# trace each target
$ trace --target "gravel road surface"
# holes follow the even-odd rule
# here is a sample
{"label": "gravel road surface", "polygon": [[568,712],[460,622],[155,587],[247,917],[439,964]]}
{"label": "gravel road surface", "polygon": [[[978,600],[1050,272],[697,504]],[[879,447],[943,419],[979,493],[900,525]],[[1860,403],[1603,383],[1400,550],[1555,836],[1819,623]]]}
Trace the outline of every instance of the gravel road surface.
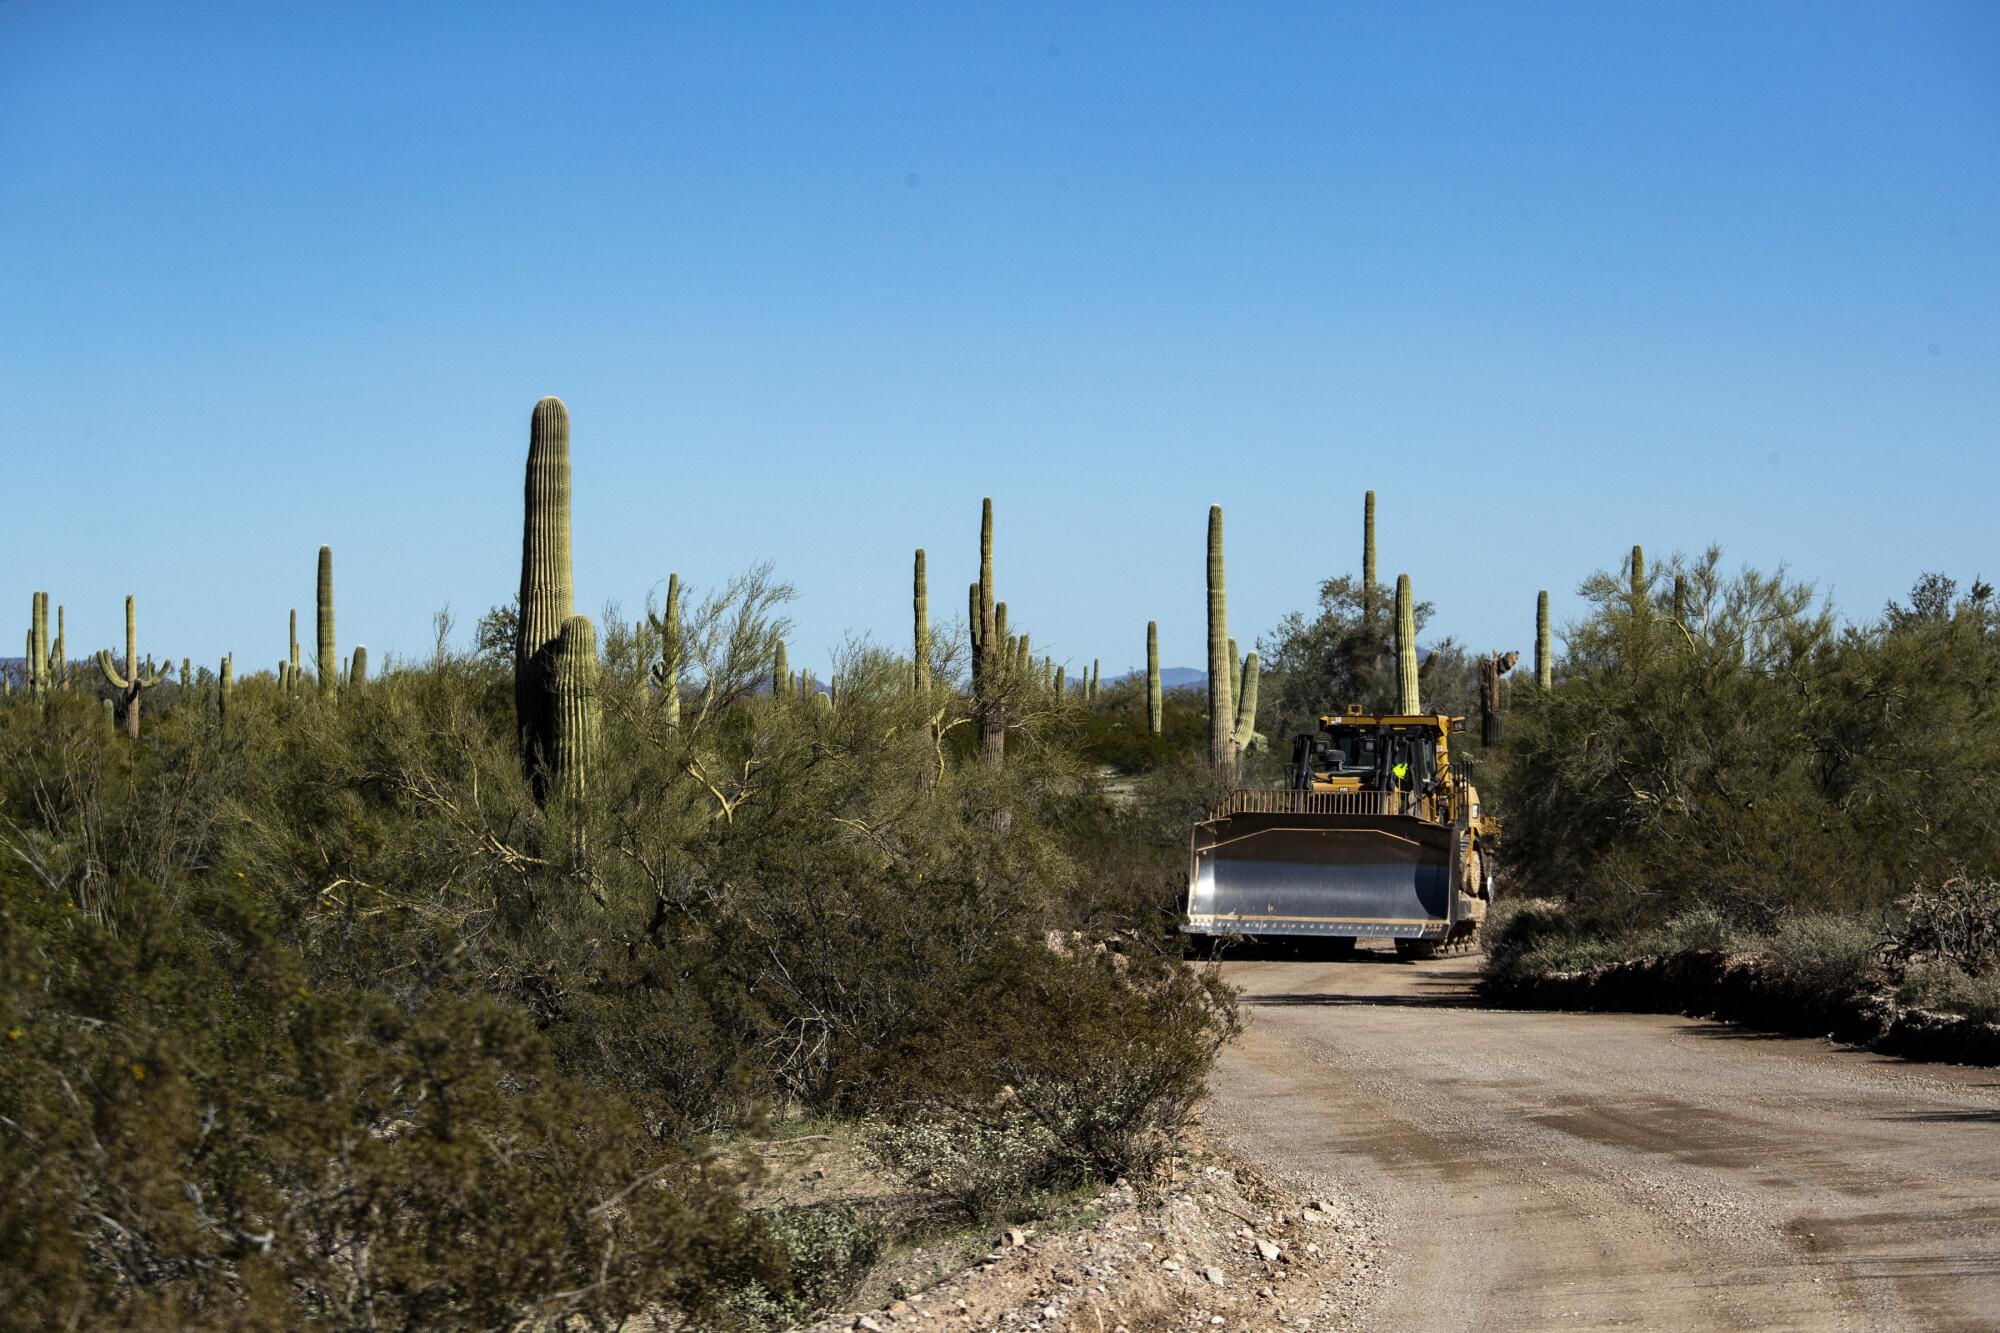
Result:
{"label": "gravel road surface", "polygon": [[1344,1203],[1375,1262],[1355,1275],[1333,1321],[1369,1329],[1993,1329],[2000,1328],[2000,1071],[1920,1064],[1680,1017],[1497,1011],[1476,1005],[1474,956],[1405,964],[1366,950],[1350,962],[1238,961],[1224,969],[1245,992],[1248,1031],[1222,1055],[1208,1123],[1266,1172]]}

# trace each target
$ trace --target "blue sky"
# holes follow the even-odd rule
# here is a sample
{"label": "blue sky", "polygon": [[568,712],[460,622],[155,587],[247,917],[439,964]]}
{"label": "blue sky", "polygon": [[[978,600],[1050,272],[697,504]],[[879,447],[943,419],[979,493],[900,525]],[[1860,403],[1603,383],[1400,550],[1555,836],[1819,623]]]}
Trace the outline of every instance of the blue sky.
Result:
{"label": "blue sky", "polygon": [[1226,506],[1232,629],[1247,642],[1359,561],[1361,492],[1380,494],[1382,565],[1438,604],[1437,627],[1481,648],[1527,648],[1538,587],[1572,615],[1576,582],[1625,551],[1724,544],[1733,560],[1790,564],[1863,614],[1927,569],[1992,576],[2000,436],[2000,6],[1925,4],[1008,6],[160,4],[0,0],[0,356],[11,500],[0,536],[0,599],[25,626],[31,590],[49,588],[80,652],[117,641],[124,593],[140,596],[142,647],[274,664],[324,541],[336,549],[342,646],[416,653],[447,601],[462,625],[515,591],[527,418],[539,394],[560,394],[573,412],[578,609],[635,605],[672,570],[705,585],[767,558],[798,588],[793,663],[819,665],[849,631],[906,641],[911,550],[928,548],[934,608],[953,613],[975,571],[979,497],[996,498],[1000,591],[1042,648],[1113,671],[1142,660],[1146,619],[1158,618],[1168,663],[1201,662],[1206,506]]}

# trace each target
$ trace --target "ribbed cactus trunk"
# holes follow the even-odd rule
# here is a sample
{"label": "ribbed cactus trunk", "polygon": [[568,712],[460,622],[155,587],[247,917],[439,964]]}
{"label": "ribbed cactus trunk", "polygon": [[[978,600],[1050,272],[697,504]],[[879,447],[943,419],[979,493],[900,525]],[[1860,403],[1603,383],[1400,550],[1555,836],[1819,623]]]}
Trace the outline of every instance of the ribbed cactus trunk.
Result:
{"label": "ribbed cactus trunk", "polygon": [[1099,701],[1101,682],[1101,663],[1099,659],[1093,659],[1089,680],[1089,698],[1093,704]]}
{"label": "ribbed cactus trunk", "polygon": [[1059,706],[1065,702],[1066,674],[1066,667],[1058,664],[1054,669],[1052,690],[1055,698],[1055,703]]}
{"label": "ribbed cactus trunk", "polygon": [[549,778],[553,790],[571,804],[581,802],[588,794],[590,770],[599,746],[598,667],[594,623],[584,615],[567,617],[548,652],[551,690],[549,700]]}
{"label": "ribbed cactus trunk", "polygon": [[1642,614],[1647,607],[1647,575],[1645,558],[1642,546],[1635,544],[1632,549],[1629,568],[1630,587],[1629,594],[1632,610],[1635,615]]}
{"label": "ribbed cactus trunk", "polygon": [[330,546],[322,544],[318,553],[316,605],[316,669],[319,692],[323,698],[334,698],[339,684],[339,669],[335,632],[335,614],[333,596],[333,566]]}
{"label": "ribbed cactus trunk", "polygon": [[353,649],[348,676],[348,684],[350,688],[358,688],[366,683],[368,674],[368,652],[365,645],[357,644]]}
{"label": "ribbed cactus trunk", "polygon": [[32,593],[31,606],[31,626],[27,640],[25,664],[33,697],[38,701],[46,698],[49,687],[49,672],[48,661],[50,653],[49,636],[47,620],[48,594],[42,591]]}
{"label": "ribbed cactus trunk", "polygon": [[1415,715],[1421,712],[1418,653],[1416,643],[1415,612],[1410,575],[1399,574],[1396,587],[1396,640],[1398,693],[1397,712],[1403,715]]}
{"label": "ribbed cactus trunk", "polygon": [[[664,609],[660,617],[649,616],[647,621],[660,639],[660,659],[651,670],[652,678],[660,691],[665,725],[669,730],[678,729],[682,719],[681,684],[685,666],[683,647],[684,641],[680,599],[680,586],[677,572],[671,572]],[[779,692],[774,675],[774,693]]]}
{"label": "ribbed cactus trunk", "polygon": [[975,712],[979,727],[983,757],[988,764],[996,767],[1004,763],[1006,718],[1001,691],[1001,655],[1004,650],[1004,634],[996,601],[994,567],[994,523],[991,497],[983,499],[980,538],[980,573],[977,588],[978,616],[978,642],[975,660]]}
{"label": "ribbed cactus trunk", "polygon": [[1260,668],[1257,654],[1253,651],[1243,661],[1241,671],[1241,693],[1238,697],[1233,742],[1239,752],[1250,747],[1256,736],[1255,724],[1258,699]]}
{"label": "ribbed cactus trunk", "polygon": [[1163,735],[1163,696],[1157,622],[1149,621],[1147,627],[1147,667],[1146,700],[1148,729],[1149,735],[1158,736]]}
{"label": "ribbed cactus trunk", "polygon": [[[571,472],[569,452],[570,423],[565,405],[558,398],[544,397],[533,408],[524,490],[524,526],[515,659],[517,725],[521,758],[540,799],[546,794],[545,770],[554,770],[553,646],[573,612],[573,576],[571,542]],[[595,634],[592,626],[593,668]]]}
{"label": "ribbed cactus trunk", "polygon": [[1242,693],[1242,662],[1239,654],[1240,650],[1237,642],[1232,636],[1228,641],[1228,657],[1230,664],[1231,700],[1240,700]]}
{"label": "ribbed cactus trunk", "polygon": [[1535,673],[1538,688],[1544,692],[1552,688],[1553,661],[1551,650],[1549,595],[1545,589],[1538,593],[1536,621],[1535,658]]}
{"label": "ribbed cactus trunk", "polygon": [[1362,571],[1364,623],[1372,633],[1376,625],[1379,609],[1376,550],[1376,493],[1371,489],[1366,492],[1364,503],[1364,545]]}
{"label": "ribbed cactus trunk", "polygon": [[913,585],[913,688],[920,696],[928,696],[932,682],[930,631],[928,613],[926,554],[921,547],[914,552]]}
{"label": "ribbed cactus trunk", "polygon": [[1212,767],[1227,770],[1234,765],[1234,715],[1224,569],[1223,516],[1220,505],[1212,505],[1209,512],[1207,562],[1209,755]]}
{"label": "ribbed cactus trunk", "polygon": [[233,665],[233,654],[226,655],[221,661],[219,671],[217,696],[219,721],[226,724],[233,701],[234,680]]}
{"label": "ribbed cactus trunk", "polygon": [[192,680],[191,659],[184,657],[180,665],[179,682],[182,689],[191,688]]}
{"label": "ribbed cactus trunk", "polygon": [[[66,644],[65,607],[58,605],[56,609],[56,626],[53,645],[49,654],[48,679],[51,688],[64,689],[69,685],[70,676]],[[43,605],[46,611],[46,599]]]}
{"label": "ribbed cactus trunk", "polygon": [[299,688],[301,669],[301,658],[298,634],[298,619],[297,610],[292,608],[289,617],[289,645],[288,670],[285,675],[285,683],[288,689],[295,690]]}
{"label": "ribbed cactus trunk", "polygon": [[783,641],[779,641],[775,649],[773,673],[773,695],[781,699],[789,698],[793,692],[795,681],[789,668],[787,648]]}

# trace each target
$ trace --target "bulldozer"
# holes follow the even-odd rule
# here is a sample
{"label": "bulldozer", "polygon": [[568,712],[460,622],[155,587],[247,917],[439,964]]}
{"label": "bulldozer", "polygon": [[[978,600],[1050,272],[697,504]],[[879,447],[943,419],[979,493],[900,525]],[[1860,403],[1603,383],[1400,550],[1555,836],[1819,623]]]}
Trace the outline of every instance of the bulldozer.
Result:
{"label": "bulldozer", "polygon": [[1191,935],[1318,943],[1334,955],[1351,951],[1360,938],[1387,938],[1402,957],[1421,958],[1473,941],[1491,898],[1499,825],[1485,813],[1465,765],[1452,762],[1451,738],[1465,731],[1465,719],[1446,715],[1372,714],[1352,704],[1343,713],[1321,716],[1319,732],[1295,737],[1286,787],[1233,789],[1192,832],[1184,929]]}

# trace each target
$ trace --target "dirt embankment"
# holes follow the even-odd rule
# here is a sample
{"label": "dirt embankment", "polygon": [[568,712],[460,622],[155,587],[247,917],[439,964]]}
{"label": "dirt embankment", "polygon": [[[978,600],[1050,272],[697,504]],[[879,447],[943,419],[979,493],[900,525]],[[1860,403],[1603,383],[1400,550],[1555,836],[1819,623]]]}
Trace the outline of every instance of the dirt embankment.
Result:
{"label": "dirt embankment", "polygon": [[1489,980],[1481,989],[1490,1001],[1508,1007],[1677,1014],[1721,1019],[1768,1031],[1824,1036],[1884,1053],[1916,1059],[1985,1066],[2000,1065],[2000,1026],[1963,1017],[1905,1008],[1886,996],[1831,1000],[1804,1000],[1782,986],[1754,956],[1694,953],[1617,963],[1578,973],[1527,978],[1501,983]]}
{"label": "dirt embankment", "polygon": [[1179,1161],[1173,1178],[1156,1196],[1144,1199],[1127,1184],[1112,1188],[1065,1229],[999,1228],[992,1250],[962,1272],[872,1310],[829,1317],[807,1331],[939,1329],[1160,1333],[1172,1329],[1330,1329],[1347,1323],[1354,1306],[1355,1279],[1375,1262],[1368,1232],[1336,1198],[1298,1198],[1236,1158],[1206,1151],[1197,1144]]}

